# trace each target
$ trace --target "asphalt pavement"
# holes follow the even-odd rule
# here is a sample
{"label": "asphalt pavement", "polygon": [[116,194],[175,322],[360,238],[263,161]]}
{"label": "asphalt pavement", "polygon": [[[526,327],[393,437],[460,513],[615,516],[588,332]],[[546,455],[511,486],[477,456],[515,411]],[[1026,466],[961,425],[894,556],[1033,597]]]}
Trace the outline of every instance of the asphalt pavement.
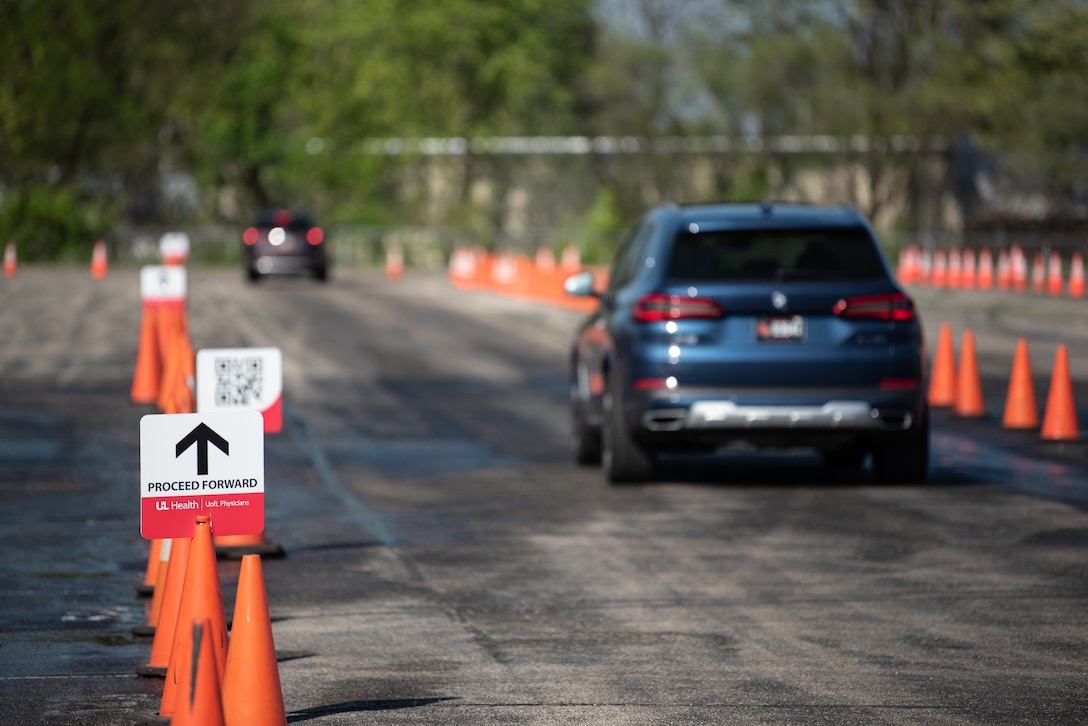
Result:
{"label": "asphalt pavement", "polygon": [[[913,289],[932,343],[942,322],[976,336],[988,418],[963,421],[945,410],[937,415],[930,485],[875,487],[864,472],[829,474],[813,457],[748,455],[705,462],[677,459],[656,484],[617,488],[567,461],[565,349],[579,314],[481,291],[455,291],[441,273],[413,273],[394,283],[375,271],[337,270],[327,286],[304,280],[269,280],[250,287],[235,270],[191,270],[189,321],[195,347],[279,346],[284,353],[285,428],[266,441],[267,535],[287,556],[264,562],[287,720],[315,724],[813,724],[1061,724],[1087,721],[1084,548],[1088,547],[1088,476],[1082,443],[1046,444],[1033,432],[1004,432],[999,420],[1016,340],[1027,337],[1041,405],[1057,344],[1068,345],[1078,409],[1088,403],[1088,332],[1080,322],[1085,301],[973,291]],[[15,279],[0,281],[0,543],[0,724],[137,724],[161,706],[162,681],[136,677],[150,644],[131,631],[146,620],[146,600],[136,596],[149,548],[139,536],[139,418],[155,409],[128,401],[141,316],[135,270],[115,270],[98,282],[81,269],[23,267]],[[232,614],[239,563],[223,559],[218,570],[227,613]]]}

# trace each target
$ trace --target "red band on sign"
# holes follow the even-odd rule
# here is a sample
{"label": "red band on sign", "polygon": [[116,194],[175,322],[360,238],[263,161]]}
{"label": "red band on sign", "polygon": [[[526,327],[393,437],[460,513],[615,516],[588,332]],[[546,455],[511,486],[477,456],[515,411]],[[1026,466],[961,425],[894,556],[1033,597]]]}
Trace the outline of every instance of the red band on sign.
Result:
{"label": "red band on sign", "polygon": [[213,536],[260,534],[264,529],[264,493],[249,493],[214,494],[174,497],[145,497],[141,499],[141,534],[146,539],[192,537],[195,530],[195,518],[200,515],[211,516]]}

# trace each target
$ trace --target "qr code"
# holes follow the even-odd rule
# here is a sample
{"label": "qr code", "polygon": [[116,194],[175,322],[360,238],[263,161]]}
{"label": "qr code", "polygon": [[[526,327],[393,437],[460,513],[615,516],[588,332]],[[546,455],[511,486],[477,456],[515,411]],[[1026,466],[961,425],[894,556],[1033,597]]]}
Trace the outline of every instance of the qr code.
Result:
{"label": "qr code", "polygon": [[216,377],[216,402],[219,407],[246,406],[253,405],[259,401],[262,393],[263,379],[262,358],[258,357],[217,357],[214,364]]}

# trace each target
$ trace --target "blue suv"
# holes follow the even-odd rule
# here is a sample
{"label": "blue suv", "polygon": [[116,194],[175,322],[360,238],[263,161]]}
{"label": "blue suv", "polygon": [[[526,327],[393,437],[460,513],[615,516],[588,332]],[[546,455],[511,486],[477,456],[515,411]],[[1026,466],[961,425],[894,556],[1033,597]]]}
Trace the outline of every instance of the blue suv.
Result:
{"label": "blue suv", "polygon": [[660,453],[713,450],[732,445],[762,448],[814,447],[831,467],[861,467],[868,456],[876,479],[883,482],[922,482],[928,473],[929,415],[925,394],[927,369],[922,328],[912,300],[896,282],[869,223],[855,208],[789,204],[665,204],[649,211],[621,245],[611,269],[606,292],[595,292],[593,272],[581,272],[564,281],[568,295],[599,298],[599,307],[577,331],[570,353],[570,394],[574,460],[583,465],[601,464],[612,484],[652,479]]}

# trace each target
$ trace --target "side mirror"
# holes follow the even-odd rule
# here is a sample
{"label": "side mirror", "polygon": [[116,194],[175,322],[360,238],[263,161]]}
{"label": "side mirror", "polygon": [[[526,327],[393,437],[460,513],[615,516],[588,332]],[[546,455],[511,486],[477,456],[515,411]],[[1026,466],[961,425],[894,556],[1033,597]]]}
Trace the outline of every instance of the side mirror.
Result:
{"label": "side mirror", "polygon": [[563,287],[566,294],[575,297],[600,297],[595,288],[595,277],[593,272],[589,271],[581,271],[567,278],[564,282]]}

